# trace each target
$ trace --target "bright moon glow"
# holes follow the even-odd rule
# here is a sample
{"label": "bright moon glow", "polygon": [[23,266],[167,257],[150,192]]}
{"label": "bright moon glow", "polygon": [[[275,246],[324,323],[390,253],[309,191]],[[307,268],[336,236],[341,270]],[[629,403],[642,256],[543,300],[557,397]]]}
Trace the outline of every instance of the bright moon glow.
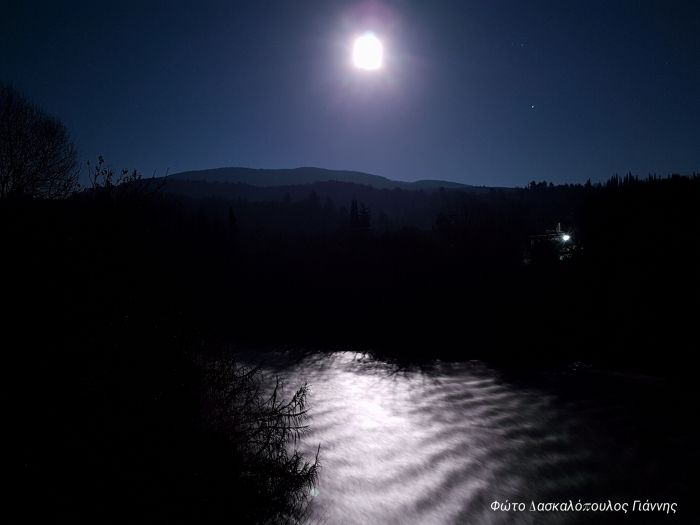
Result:
{"label": "bright moon glow", "polygon": [[353,60],[355,67],[365,70],[374,70],[378,69],[382,66],[383,54],[383,50],[381,42],[376,36],[371,33],[367,33],[355,39],[353,50]]}

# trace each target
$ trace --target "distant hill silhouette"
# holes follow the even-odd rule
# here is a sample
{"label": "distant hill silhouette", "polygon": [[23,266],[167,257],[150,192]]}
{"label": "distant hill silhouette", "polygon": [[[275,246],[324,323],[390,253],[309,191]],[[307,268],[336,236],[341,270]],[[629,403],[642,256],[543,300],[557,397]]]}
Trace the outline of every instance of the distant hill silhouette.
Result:
{"label": "distant hill silhouette", "polygon": [[463,189],[467,190],[475,187],[454,182],[437,180],[422,180],[415,182],[396,181],[380,176],[356,171],[338,170],[332,170],[314,167],[303,167],[291,169],[257,169],[237,167],[226,167],[214,169],[188,171],[170,175],[170,179],[215,183],[235,183],[258,187],[269,187],[303,185],[329,181],[342,182],[371,186],[378,189],[392,189],[397,188],[410,190],[425,189],[438,189],[442,187],[452,189]]}

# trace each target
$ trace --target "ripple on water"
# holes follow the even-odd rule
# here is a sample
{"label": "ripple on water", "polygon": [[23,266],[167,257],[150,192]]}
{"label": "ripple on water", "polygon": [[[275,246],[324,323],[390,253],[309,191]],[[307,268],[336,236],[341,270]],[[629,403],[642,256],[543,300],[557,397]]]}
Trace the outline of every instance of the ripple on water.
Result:
{"label": "ripple on water", "polygon": [[310,386],[310,429],[298,446],[311,457],[321,442],[321,474],[312,504],[312,523],[348,524],[389,523],[461,523],[480,524],[503,523],[578,523],[577,515],[524,513],[519,515],[506,515],[490,510],[491,501],[559,501],[594,494],[596,484],[605,474],[606,461],[601,461],[598,448],[614,450],[609,434],[591,424],[592,415],[623,410],[616,406],[572,405],[542,391],[515,386],[503,380],[499,373],[479,363],[440,363],[417,370],[404,370],[350,351],[323,356],[313,355],[287,366],[274,368],[291,388],[307,381]]}

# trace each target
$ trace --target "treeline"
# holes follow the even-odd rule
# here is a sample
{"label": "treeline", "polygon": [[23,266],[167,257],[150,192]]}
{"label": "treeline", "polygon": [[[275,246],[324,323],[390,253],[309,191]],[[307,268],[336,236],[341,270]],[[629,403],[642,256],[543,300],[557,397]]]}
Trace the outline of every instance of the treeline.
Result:
{"label": "treeline", "polygon": [[[455,191],[415,192],[415,216],[425,216],[426,227],[400,225],[385,209],[374,207],[357,198],[355,186],[344,196],[347,207],[321,194],[315,184],[303,198],[257,201],[183,197],[165,193],[160,198],[176,209],[171,238],[194,237],[198,246],[190,255],[200,261],[209,257],[208,268],[199,275],[193,270],[184,270],[178,280],[190,282],[208,321],[222,331],[221,336],[242,342],[330,346],[355,345],[413,357],[442,355],[453,357],[536,361],[540,359],[581,359],[644,367],[664,356],[663,365],[672,368],[691,346],[691,313],[697,305],[697,204],[700,200],[700,179],[694,175],[688,177],[611,179],[608,183],[554,186],[474,193]],[[523,258],[533,237],[559,224],[572,236],[576,249],[569,260],[539,259],[526,266]],[[374,190],[364,186],[365,197]]]}
{"label": "treeline", "polygon": [[[694,176],[601,185],[559,186],[477,194],[441,190],[424,196],[433,215],[429,228],[378,226],[381,213],[350,195],[346,209],[311,191],[306,199],[263,202],[187,198],[161,192],[123,192],[116,198],[87,191],[61,202],[31,201],[13,210],[33,209],[15,223],[30,232],[47,228],[45,235],[54,243],[64,238],[81,238],[81,243],[57,247],[52,253],[79,260],[105,253],[93,269],[105,268],[106,275],[136,275],[149,299],[178,307],[211,339],[248,344],[317,345],[324,348],[353,345],[411,357],[435,356],[516,360],[563,359],[597,360],[647,367],[663,352],[665,366],[675,366],[670,356],[681,358],[690,347],[691,312],[697,306],[698,210],[700,179]],[[571,260],[543,259],[523,264],[531,237],[559,224],[572,235],[577,248]],[[124,243],[116,252],[109,244],[114,227]],[[165,283],[158,292],[147,292],[150,281]],[[101,295],[108,298],[115,290],[108,287]],[[119,290],[129,290],[128,279]]]}
{"label": "treeline", "polygon": [[204,209],[223,218],[231,207],[240,219],[242,228],[295,232],[332,232],[349,226],[352,201],[358,202],[372,216],[371,225],[375,232],[405,228],[432,229],[438,216],[455,216],[473,213],[475,209],[493,208],[499,210],[518,209],[520,213],[519,221],[527,221],[526,226],[533,234],[557,221],[573,221],[572,213],[583,201],[601,190],[636,185],[672,184],[674,180],[695,180],[699,175],[659,177],[652,175],[646,178],[639,178],[629,174],[624,177],[615,176],[601,183],[569,184],[555,185],[550,182],[532,182],[525,188],[481,188],[426,190],[382,189],[347,182],[329,181],[305,185],[270,187],[255,187],[242,184],[213,183],[175,179],[150,179],[141,183],[161,189],[191,207]]}

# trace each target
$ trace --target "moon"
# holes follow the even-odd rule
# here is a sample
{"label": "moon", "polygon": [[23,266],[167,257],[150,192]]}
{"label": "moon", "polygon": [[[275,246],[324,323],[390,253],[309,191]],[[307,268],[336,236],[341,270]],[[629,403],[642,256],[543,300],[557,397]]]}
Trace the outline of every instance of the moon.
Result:
{"label": "moon", "polygon": [[383,47],[381,41],[372,33],[368,32],[356,38],[353,48],[353,62],[356,68],[364,70],[376,70],[382,68],[383,56]]}

